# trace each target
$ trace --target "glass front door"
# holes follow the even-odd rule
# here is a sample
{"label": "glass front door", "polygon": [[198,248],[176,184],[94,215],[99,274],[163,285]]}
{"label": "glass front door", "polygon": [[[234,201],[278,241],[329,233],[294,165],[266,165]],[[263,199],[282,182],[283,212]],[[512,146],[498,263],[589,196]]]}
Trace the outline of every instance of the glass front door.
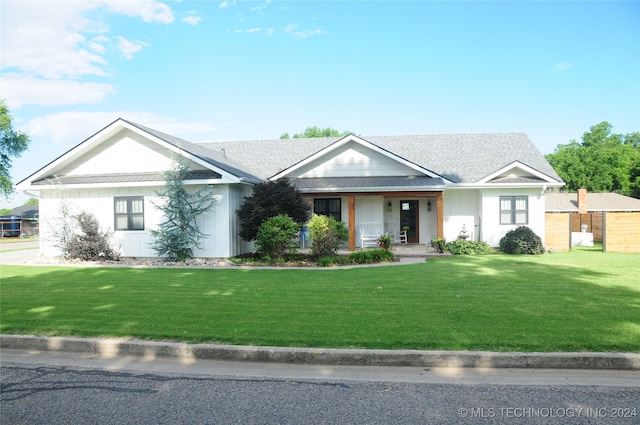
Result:
{"label": "glass front door", "polygon": [[417,200],[400,200],[400,224],[401,230],[406,230],[408,243],[419,243],[419,225],[418,202]]}

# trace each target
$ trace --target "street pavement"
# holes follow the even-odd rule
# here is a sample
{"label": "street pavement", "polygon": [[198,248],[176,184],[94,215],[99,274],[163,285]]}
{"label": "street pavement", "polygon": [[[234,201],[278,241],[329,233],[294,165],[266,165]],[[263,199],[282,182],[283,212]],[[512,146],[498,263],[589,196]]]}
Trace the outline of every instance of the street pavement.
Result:
{"label": "street pavement", "polygon": [[313,365],[215,361],[205,360],[190,362],[178,359],[98,358],[76,353],[43,353],[3,350],[0,383],[2,424],[132,424],[163,424],[186,423],[215,424],[457,424],[496,423],[519,424],[637,424],[640,395],[640,371],[616,371],[467,368],[450,367],[438,368]]}

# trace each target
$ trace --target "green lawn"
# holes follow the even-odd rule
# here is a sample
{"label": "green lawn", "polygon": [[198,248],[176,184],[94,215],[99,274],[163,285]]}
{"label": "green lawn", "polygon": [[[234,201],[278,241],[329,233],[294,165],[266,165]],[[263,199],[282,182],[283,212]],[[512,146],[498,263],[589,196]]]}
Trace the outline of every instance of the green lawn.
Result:
{"label": "green lawn", "polygon": [[0,269],[0,332],[38,335],[115,336],[195,342],[307,347],[344,347],[514,351],[607,351],[640,352],[640,255],[576,251],[535,257],[501,255],[431,259],[419,265],[319,270],[164,269],[18,266],[5,266]]}

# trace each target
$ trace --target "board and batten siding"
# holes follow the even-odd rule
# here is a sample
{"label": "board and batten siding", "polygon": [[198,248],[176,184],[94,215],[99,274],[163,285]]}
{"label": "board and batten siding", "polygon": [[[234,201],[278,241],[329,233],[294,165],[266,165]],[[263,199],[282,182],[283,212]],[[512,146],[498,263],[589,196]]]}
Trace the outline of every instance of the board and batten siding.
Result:
{"label": "board and batten siding", "polygon": [[[40,209],[42,216],[48,218],[40,223],[41,241],[41,255],[54,257],[61,254],[56,245],[55,233],[60,231],[62,218],[60,214],[62,201],[68,205],[70,215],[85,211],[93,213],[99,221],[102,230],[114,230],[114,198],[125,196],[144,196],[144,210],[145,230],[113,231],[114,245],[118,248],[122,257],[151,258],[159,256],[151,247],[152,238],[150,230],[158,228],[163,218],[162,211],[154,206],[162,201],[155,193],[165,188],[159,187],[64,190],[64,199],[60,199],[60,191],[41,191]],[[201,248],[194,249],[194,256],[208,258],[225,258],[250,251],[250,246],[246,243],[238,242],[239,237],[229,234],[231,228],[237,229],[236,205],[244,199],[238,189],[230,190],[228,185],[220,185],[215,187],[213,194],[216,198],[216,204],[212,210],[198,218],[199,227],[207,236],[201,240]],[[196,191],[204,186],[187,187],[189,191]],[[228,223],[236,223],[230,227]]]}
{"label": "board and batten siding", "polygon": [[481,233],[483,241],[492,246],[497,247],[502,237],[509,231],[518,227],[518,225],[504,225],[500,224],[500,196],[528,196],[528,224],[525,225],[532,229],[542,240],[544,245],[545,231],[545,207],[544,198],[539,187],[523,189],[481,189],[482,202],[481,221]]}
{"label": "board and batten siding", "polygon": [[444,194],[444,236],[445,240],[449,241],[457,239],[464,225],[470,236],[469,240],[480,241],[479,227],[476,227],[480,219],[480,204],[481,202],[479,190],[469,189],[448,189]]}
{"label": "board and batten siding", "polygon": [[357,177],[380,176],[400,176],[415,175],[416,171],[400,163],[393,159],[372,150],[358,143],[352,142],[338,148],[327,155],[296,170],[295,177],[305,178],[320,177]]}

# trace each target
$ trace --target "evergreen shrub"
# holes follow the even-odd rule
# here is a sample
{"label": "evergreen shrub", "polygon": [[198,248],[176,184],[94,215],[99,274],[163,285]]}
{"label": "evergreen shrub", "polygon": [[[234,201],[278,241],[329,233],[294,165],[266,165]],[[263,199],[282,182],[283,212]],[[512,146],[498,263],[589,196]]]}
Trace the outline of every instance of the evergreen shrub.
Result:
{"label": "evergreen shrub", "polygon": [[543,254],[545,250],[540,237],[532,230],[526,226],[520,226],[508,232],[505,235],[499,242],[499,250],[508,254],[525,254],[536,255]]}

